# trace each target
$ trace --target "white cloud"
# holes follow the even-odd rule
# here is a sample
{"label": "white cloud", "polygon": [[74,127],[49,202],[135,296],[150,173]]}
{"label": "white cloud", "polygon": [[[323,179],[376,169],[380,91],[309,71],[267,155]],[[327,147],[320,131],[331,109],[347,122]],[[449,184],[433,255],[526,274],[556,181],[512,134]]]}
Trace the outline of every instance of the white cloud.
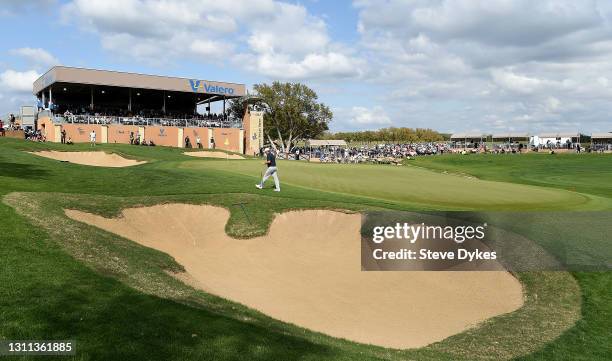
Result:
{"label": "white cloud", "polygon": [[33,82],[41,75],[34,70],[32,70],[21,72],[9,69],[0,73],[0,85],[3,91],[11,93],[31,93],[32,91]]}
{"label": "white cloud", "polygon": [[[540,1],[518,0],[359,0],[353,2],[359,13],[360,44],[366,53],[372,70],[366,80],[371,84],[385,87],[385,108],[394,121],[402,118],[402,125],[425,124],[441,129],[469,130],[483,124],[495,129],[519,126],[521,131],[538,131],[545,127],[560,127],[580,124],[588,130],[602,130],[609,126],[608,114],[612,113],[612,91],[608,77],[612,69],[612,4],[604,0],[544,0]],[[523,107],[512,106],[519,101]]]}
{"label": "white cloud", "polygon": [[390,117],[386,113],[382,107],[376,106],[370,109],[366,107],[356,106],[351,108],[350,114],[352,122],[358,125],[363,126],[383,126],[392,124]]}
{"label": "white cloud", "polygon": [[250,68],[274,79],[291,80],[320,79],[330,78],[352,77],[358,75],[360,63],[355,59],[353,59],[341,53],[330,52],[320,54],[312,53],[299,60],[293,60],[292,56],[276,54],[261,53],[256,59],[256,63]]}
{"label": "white cloud", "polygon": [[553,113],[557,112],[560,108],[561,103],[560,100],[555,97],[551,96],[552,97],[548,97],[545,103],[545,108],[547,113]]}
{"label": "white cloud", "polygon": [[514,72],[500,69],[492,69],[492,75],[493,81],[498,85],[508,90],[519,93],[530,94],[542,88],[545,82],[539,79],[517,74],[513,73]]}
{"label": "white cloud", "polygon": [[171,63],[176,59],[188,57],[203,62],[220,62],[231,63],[269,77],[290,80],[354,76],[358,75],[360,62],[344,47],[331,41],[325,21],[321,18],[311,15],[304,6],[271,0],[238,0],[230,2],[211,0],[183,0],[170,2],[162,0],[74,0],[63,7],[63,20],[70,23],[77,22],[85,29],[99,35],[103,48],[124,57],[155,64]]}
{"label": "white cloud", "polygon": [[0,103],[0,112],[4,113],[7,112],[14,113],[18,111],[20,105],[33,104],[32,86],[35,79],[37,79],[39,75],[36,70],[30,70],[22,72],[10,69],[7,69],[0,73],[0,99],[3,99]]}
{"label": "white cloud", "polygon": [[197,39],[192,42],[190,46],[190,50],[195,54],[207,58],[222,58],[231,54],[233,50],[231,45],[226,43],[221,42],[212,40],[204,39],[203,40]]}
{"label": "white cloud", "polygon": [[9,54],[22,57],[32,64],[39,66],[43,66],[47,67],[60,64],[59,60],[47,51],[41,48],[22,47],[22,48],[13,49],[9,51]]}

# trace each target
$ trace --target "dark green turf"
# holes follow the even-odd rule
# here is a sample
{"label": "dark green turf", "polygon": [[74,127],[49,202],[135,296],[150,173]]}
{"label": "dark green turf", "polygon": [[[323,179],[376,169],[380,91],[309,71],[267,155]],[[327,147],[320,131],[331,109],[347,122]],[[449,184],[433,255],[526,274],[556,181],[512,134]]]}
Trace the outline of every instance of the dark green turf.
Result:
{"label": "dark green turf", "polygon": [[508,182],[541,186],[608,197],[612,197],[612,154],[606,154],[596,153],[579,155],[574,153],[566,154],[528,153],[526,154],[446,155],[439,157],[421,157],[405,163],[435,170],[455,173],[472,175],[481,179]]}
{"label": "dark green turf", "polygon": [[[128,265],[152,276],[149,286],[129,279],[130,269],[113,268],[114,255],[107,259],[101,249],[88,247],[94,261],[77,261],[66,252],[67,240],[57,238],[62,231],[69,231],[70,224],[55,223],[58,235],[44,231],[3,203],[0,210],[0,338],[77,338],[78,360],[366,360],[371,359],[450,360],[499,359],[514,347],[519,350],[537,344],[539,336],[521,328],[504,329],[504,318],[517,318],[519,314],[505,315],[481,327],[421,350],[395,351],[355,344],[304,331],[176,283],[169,289],[158,289],[171,281],[171,277],[164,278],[163,269],[174,270],[179,266],[163,254],[140,247],[136,253],[127,256],[125,251],[134,249],[112,236],[91,228],[91,240],[105,245],[104,252],[115,252],[120,263],[125,256]],[[419,209],[446,208],[437,203],[402,201],[353,191],[327,192],[318,186],[298,184],[283,185],[283,192],[276,194],[269,189],[259,192],[253,186],[258,174],[231,172],[225,160],[203,160],[186,157],[178,149],[109,145],[98,148],[122,153],[126,156],[149,161],[146,165],[120,169],[100,168],[63,163],[34,156],[22,151],[39,149],[90,150],[88,145],[65,146],[0,139],[0,195],[31,191],[21,199],[32,199],[24,207],[41,206],[39,221],[52,220],[63,206],[78,204],[79,208],[107,215],[115,214],[122,206],[172,201],[221,204],[233,210],[227,232],[241,237],[260,234],[275,211],[302,207],[362,209],[366,208]],[[606,207],[612,195],[606,184],[612,184],[610,169],[611,158],[557,158],[535,155],[532,161],[549,176],[523,177],[520,169],[531,169],[529,158],[514,159],[466,158],[471,164],[458,164],[465,160],[449,157],[428,157],[411,164],[460,173],[469,173],[487,179],[542,186],[599,196],[598,207]],[[521,359],[531,360],[606,360],[612,351],[612,301],[610,297],[612,277],[609,272],[574,272],[582,291],[582,319],[562,336]],[[544,308],[554,302],[564,288],[551,281],[531,305]],[[249,208],[257,226],[246,226],[244,216],[231,204],[244,200],[264,206]],[[526,274],[519,277],[527,288],[539,279]],[[587,181],[602,168],[597,181]],[[573,177],[557,169],[572,169]],[[504,343],[504,351],[496,349],[496,342]],[[86,197],[83,193],[105,197]],[[162,294],[162,298],[147,293]]]}

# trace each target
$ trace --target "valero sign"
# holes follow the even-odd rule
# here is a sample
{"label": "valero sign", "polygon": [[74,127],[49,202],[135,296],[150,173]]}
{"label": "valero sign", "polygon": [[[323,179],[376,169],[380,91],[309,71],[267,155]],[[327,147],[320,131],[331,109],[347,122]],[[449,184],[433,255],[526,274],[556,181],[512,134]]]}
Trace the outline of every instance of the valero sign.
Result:
{"label": "valero sign", "polygon": [[209,93],[221,94],[234,95],[234,89],[230,87],[225,87],[208,83],[208,82],[201,80],[189,79],[190,86],[194,92]]}

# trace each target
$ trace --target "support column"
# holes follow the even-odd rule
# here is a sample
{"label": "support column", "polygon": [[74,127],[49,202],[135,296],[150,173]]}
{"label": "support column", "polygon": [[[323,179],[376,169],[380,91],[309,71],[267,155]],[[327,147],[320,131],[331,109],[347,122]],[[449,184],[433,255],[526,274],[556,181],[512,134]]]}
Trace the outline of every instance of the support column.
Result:
{"label": "support column", "polygon": [[46,92],[42,91],[42,105],[43,109],[46,109],[46,98],[45,93]]}
{"label": "support column", "polygon": [[53,141],[57,143],[61,143],[61,136],[62,126],[58,124],[59,125],[53,125],[54,129],[54,137]]}
{"label": "support column", "polygon": [[165,115],[166,111],[166,94],[164,90],[163,93],[163,104],[162,111]]}
{"label": "support column", "polygon": [[130,87],[129,92],[129,96],[128,111],[132,112],[132,90]]}
{"label": "support column", "polygon": [[178,128],[178,134],[177,145],[179,148],[183,148],[184,146],[184,128]]}
{"label": "support column", "polygon": [[92,110],[93,112],[94,106],[94,88],[92,85],[90,88],[90,110]]}
{"label": "support column", "polygon": [[241,129],[239,131],[239,153],[241,154],[245,154],[244,151],[245,140],[244,137],[244,131],[245,130]]}
{"label": "support column", "polygon": [[102,125],[101,127],[100,142],[103,143],[108,143],[108,126],[106,125]]}

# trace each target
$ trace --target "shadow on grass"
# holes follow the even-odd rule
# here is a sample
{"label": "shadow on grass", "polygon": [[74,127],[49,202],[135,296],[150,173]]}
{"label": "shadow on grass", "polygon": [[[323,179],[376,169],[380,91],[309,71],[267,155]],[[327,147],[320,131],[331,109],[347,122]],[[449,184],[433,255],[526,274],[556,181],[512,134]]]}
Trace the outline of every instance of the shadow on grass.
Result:
{"label": "shadow on grass", "polygon": [[47,170],[33,165],[20,163],[0,162],[0,176],[11,177],[15,178],[36,179],[45,179],[49,173]]}
{"label": "shadow on grass", "polygon": [[45,307],[32,307],[29,311],[38,324],[37,333],[49,339],[76,339],[77,357],[95,360],[278,360],[294,360],[304,358],[325,360],[337,357],[336,353],[328,347],[317,345],[299,338],[271,331],[265,328],[230,318],[202,309],[196,309],[168,300],[140,294],[108,280],[92,284],[85,280],[80,284],[35,287],[31,292],[40,296]]}

